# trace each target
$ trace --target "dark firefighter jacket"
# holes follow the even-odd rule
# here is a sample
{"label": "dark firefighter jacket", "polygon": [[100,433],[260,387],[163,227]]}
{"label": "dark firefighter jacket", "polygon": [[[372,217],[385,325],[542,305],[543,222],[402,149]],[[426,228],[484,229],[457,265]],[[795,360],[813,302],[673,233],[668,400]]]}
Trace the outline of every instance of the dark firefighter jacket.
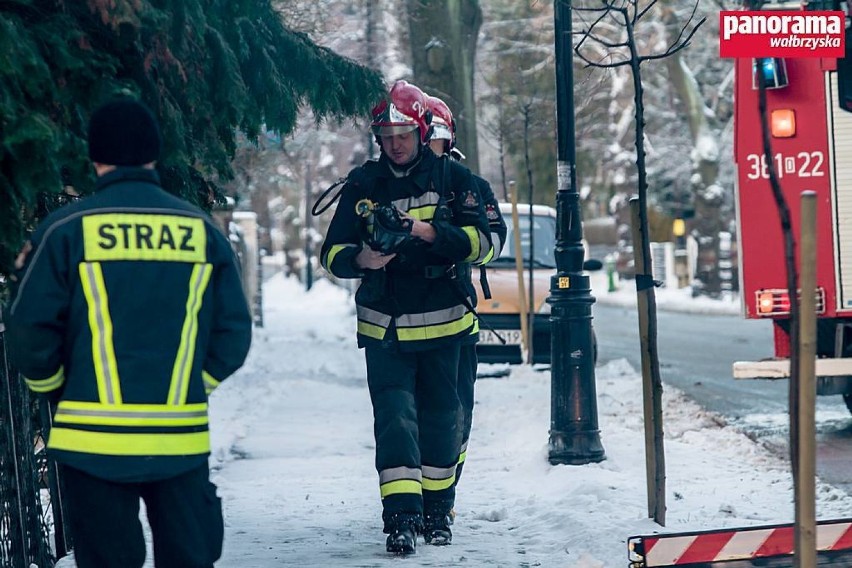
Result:
{"label": "dark firefighter jacket", "polygon": [[[489,183],[482,177],[473,175],[483,201],[490,232],[491,250],[479,265],[479,277],[484,292],[485,288],[485,265],[499,256],[505,243],[507,232],[507,226],[499,208],[499,204]],[[472,281],[474,274],[469,265],[460,268],[459,274],[465,285],[471,303],[475,308],[477,301],[477,295]],[[477,320],[471,333],[464,341],[465,344],[474,344],[478,342],[480,328]]]}
{"label": "dark firefighter jacket", "polygon": [[97,477],[120,482],[147,481],[175,476],[206,462],[209,451],[207,396],[210,391],[242,365],[251,341],[251,320],[232,251],[224,235],[202,211],[160,189],[156,172],[140,168],[120,168],[99,178],[96,194],[52,213],[41,223],[32,238],[33,247],[21,272],[6,323],[13,361],[31,389],[59,400],[47,447],[56,460]]}
{"label": "dark firefighter jacket", "polygon": [[[341,278],[363,278],[356,295],[359,347],[373,341],[395,344],[403,351],[416,351],[436,348],[442,344],[459,342],[473,330],[475,315],[465,306],[466,288],[455,276],[455,263],[482,262],[491,252],[488,225],[479,189],[468,169],[447,158],[439,158],[425,148],[422,158],[405,177],[395,177],[384,155],[377,161],[368,162],[349,174],[322,249],[322,265],[332,274]],[[360,270],[353,261],[364,245],[363,219],[356,214],[355,205],[363,197],[382,204],[389,204],[417,219],[432,223],[437,235],[433,244],[412,238],[383,270]]]}

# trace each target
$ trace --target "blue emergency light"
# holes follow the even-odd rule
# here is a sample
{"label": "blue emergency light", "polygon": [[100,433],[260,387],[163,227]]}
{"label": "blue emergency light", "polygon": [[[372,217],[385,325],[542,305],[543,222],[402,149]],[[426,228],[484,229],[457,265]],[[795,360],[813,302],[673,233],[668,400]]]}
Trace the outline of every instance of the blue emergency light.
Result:
{"label": "blue emergency light", "polygon": [[789,84],[787,74],[786,63],[783,58],[762,58],[753,60],[753,89],[758,89],[758,73],[762,74],[767,89],[776,89],[785,87]]}

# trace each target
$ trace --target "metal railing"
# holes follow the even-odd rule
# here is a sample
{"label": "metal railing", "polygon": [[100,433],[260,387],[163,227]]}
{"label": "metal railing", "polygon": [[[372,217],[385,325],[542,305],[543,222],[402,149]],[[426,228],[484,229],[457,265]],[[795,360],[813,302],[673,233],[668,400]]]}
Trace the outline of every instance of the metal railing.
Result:
{"label": "metal railing", "polygon": [[61,505],[59,477],[54,464],[47,458],[45,447],[51,414],[47,401],[31,395],[23,380],[11,366],[6,349],[5,330],[0,311],[0,568],[39,568],[52,567],[58,558],[65,556],[70,548]]}

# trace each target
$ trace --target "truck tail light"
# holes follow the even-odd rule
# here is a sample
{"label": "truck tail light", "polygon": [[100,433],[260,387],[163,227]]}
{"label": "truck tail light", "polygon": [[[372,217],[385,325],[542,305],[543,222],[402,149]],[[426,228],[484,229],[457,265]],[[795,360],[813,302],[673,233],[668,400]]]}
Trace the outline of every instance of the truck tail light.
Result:
{"label": "truck tail light", "polygon": [[[758,316],[765,317],[769,317],[789,314],[791,310],[790,299],[787,289],[764,289],[756,291],[756,312]],[[819,286],[816,291],[816,313],[819,314],[825,313],[825,289]]]}
{"label": "truck tail light", "polygon": [[796,126],[795,111],[792,109],[776,109],[771,112],[771,119],[770,123],[772,136],[778,138],[786,138],[793,137],[796,132]]}

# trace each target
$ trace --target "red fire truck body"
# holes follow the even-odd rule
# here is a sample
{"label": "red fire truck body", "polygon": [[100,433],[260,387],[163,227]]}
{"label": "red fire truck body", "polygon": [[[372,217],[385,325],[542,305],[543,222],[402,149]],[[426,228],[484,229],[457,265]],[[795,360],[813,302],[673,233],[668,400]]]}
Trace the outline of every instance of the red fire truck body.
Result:
{"label": "red fire truck body", "polygon": [[[781,378],[789,376],[790,326],[784,239],[779,215],[769,182],[767,159],[774,164],[783,193],[790,209],[798,263],[800,231],[800,196],[803,191],[814,191],[817,197],[817,230],[818,394],[841,394],[852,403],[852,114],[848,97],[848,71],[843,60],[819,58],[799,58],[760,60],[736,59],[735,80],[734,152],[737,170],[736,196],[740,285],[743,311],[746,318],[771,320],[774,330],[776,360],[734,363],[735,378]],[[765,157],[762,139],[756,73],[765,73],[771,87],[767,91],[767,116],[771,129],[772,157]]]}

